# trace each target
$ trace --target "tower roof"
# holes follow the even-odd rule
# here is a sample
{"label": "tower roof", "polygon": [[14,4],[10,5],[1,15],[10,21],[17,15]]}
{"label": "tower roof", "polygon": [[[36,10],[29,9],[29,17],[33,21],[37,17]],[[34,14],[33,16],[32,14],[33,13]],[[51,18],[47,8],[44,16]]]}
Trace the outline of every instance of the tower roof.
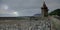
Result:
{"label": "tower roof", "polygon": [[41,8],[47,8],[46,3],[45,5],[45,1],[44,0],[43,5]]}

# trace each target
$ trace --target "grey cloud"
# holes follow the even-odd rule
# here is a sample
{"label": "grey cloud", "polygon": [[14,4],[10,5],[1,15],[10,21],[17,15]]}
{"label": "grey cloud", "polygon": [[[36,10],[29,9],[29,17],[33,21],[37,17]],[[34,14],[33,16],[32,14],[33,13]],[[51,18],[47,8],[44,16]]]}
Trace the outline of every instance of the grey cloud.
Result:
{"label": "grey cloud", "polygon": [[[12,8],[14,9],[17,8],[15,9],[22,8],[30,8],[34,7],[32,8],[40,7],[40,0],[9,0],[5,2],[7,4]],[[7,3],[7,2],[8,2],[9,3]]]}
{"label": "grey cloud", "polygon": [[[21,10],[19,11],[20,15],[21,16],[31,16],[37,13],[41,13],[40,10],[41,9],[23,9],[25,10]],[[28,14],[29,15],[27,15],[27,14]]]}
{"label": "grey cloud", "polygon": [[[20,16],[31,16],[37,13],[41,13],[41,9],[40,9],[43,3],[43,0],[2,0],[3,3],[8,5],[9,8],[8,11],[11,10],[17,11]],[[47,7],[49,8],[49,11],[53,11],[55,9],[60,8],[60,0],[46,0]]]}

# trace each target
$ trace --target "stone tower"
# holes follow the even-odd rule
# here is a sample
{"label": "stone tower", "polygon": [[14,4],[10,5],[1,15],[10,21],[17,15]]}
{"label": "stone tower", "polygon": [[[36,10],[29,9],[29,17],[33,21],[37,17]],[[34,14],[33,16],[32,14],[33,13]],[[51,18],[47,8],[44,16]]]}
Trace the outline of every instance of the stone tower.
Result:
{"label": "stone tower", "polygon": [[43,5],[41,8],[41,14],[42,18],[47,17],[48,17],[48,8],[45,3],[45,2],[44,0]]}

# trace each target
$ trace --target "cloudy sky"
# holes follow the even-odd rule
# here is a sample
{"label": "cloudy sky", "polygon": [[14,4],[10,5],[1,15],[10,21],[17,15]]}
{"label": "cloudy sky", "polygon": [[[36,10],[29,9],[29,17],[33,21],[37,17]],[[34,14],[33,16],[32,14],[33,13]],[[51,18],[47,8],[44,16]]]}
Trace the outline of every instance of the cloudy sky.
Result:
{"label": "cloudy sky", "polygon": [[[7,16],[5,17],[18,16],[32,16],[32,15],[41,13],[41,9],[39,8],[41,8],[43,4],[43,0],[0,0],[0,17],[4,17]],[[47,0],[45,1],[48,8],[49,8],[49,12],[53,11],[55,9],[60,8],[60,0]]]}

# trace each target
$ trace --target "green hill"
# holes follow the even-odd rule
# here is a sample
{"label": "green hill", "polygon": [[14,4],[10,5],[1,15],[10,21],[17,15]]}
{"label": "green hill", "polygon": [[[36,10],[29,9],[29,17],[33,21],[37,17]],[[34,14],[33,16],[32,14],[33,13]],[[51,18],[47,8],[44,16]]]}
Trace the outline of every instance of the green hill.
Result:
{"label": "green hill", "polygon": [[55,10],[48,14],[51,15],[56,15],[60,16],[60,9],[57,9]]}

